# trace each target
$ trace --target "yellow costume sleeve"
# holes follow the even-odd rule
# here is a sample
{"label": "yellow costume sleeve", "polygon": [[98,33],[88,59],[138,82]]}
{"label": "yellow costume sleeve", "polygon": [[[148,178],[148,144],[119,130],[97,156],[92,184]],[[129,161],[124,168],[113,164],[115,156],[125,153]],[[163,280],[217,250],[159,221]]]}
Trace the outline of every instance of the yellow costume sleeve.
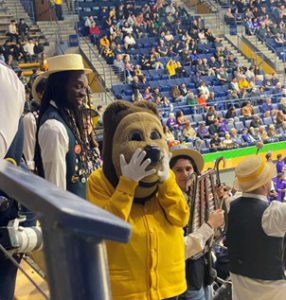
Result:
{"label": "yellow costume sleeve", "polygon": [[114,188],[103,174],[102,169],[99,169],[92,173],[88,181],[87,190],[87,198],[89,201],[106,210],[126,221],[128,220],[132,205],[135,191],[138,183],[125,177],[120,177],[118,185]]}

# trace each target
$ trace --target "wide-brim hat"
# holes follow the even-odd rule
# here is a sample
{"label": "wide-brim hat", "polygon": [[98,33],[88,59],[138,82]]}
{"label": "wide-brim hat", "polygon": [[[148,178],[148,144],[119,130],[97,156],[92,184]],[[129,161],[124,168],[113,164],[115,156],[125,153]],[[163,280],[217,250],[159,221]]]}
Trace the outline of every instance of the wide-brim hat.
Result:
{"label": "wide-brim hat", "polygon": [[42,73],[38,76],[36,78],[32,86],[32,96],[33,96],[35,100],[39,101],[38,94],[37,96],[36,89],[37,85],[40,81],[43,78],[47,78],[52,74],[67,71],[84,71],[86,75],[87,74],[91,73],[93,71],[90,69],[85,67],[84,64],[82,56],[79,54],[66,54],[62,55],[51,57],[47,59],[48,70]]}
{"label": "wide-brim hat", "polygon": [[262,186],[273,179],[276,175],[276,167],[272,162],[268,162],[264,160],[259,156],[252,156],[245,159],[239,163],[235,170],[234,188],[239,191],[245,192],[249,192],[254,190]]}
{"label": "wide-brim hat", "polygon": [[172,155],[171,160],[177,157],[181,156],[185,156],[190,157],[195,164],[199,172],[201,172],[204,166],[204,160],[202,156],[199,152],[195,150],[190,148],[187,144],[179,144],[181,145],[176,145],[172,147],[169,149]]}

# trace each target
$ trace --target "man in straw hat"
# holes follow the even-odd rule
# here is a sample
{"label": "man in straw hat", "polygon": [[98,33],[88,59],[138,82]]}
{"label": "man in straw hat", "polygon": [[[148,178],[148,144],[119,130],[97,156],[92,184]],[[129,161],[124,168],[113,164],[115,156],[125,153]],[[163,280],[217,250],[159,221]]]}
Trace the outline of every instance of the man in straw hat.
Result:
{"label": "man in straw hat", "polygon": [[35,157],[36,166],[38,174],[62,188],[70,191],[84,198],[86,191],[86,183],[89,172],[88,167],[92,154],[88,150],[85,143],[85,136],[82,113],[81,109],[86,100],[88,83],[86,75],[92,71],[84,67],[83,61],[81,56],[77,54],[68,54],[49,58],[48,61],[49,70],[39,75],[34,84],[43,78],[47,78],[45,92],[41,101],[37,134],[37,141]]}
{"label": "man in straw hat", "polygon": [[[197,231],[185,236],[184,242],[185,244],[186,270],[186,276],[188,287],[187,291],[178,298],[183,300],[192,299],[202,299],[207,300],[211,299],[210,287],[204,284],[205,278],[205,257],[204,255],[197,259],[188,259],[204,250],[207,242],[213,235],[215,229],[224,224],[224,212],[221,208],[212,212],[209,217],[207,222],[203,224]],[[204,161],[202,156],[198,151],[188,148],[188,146],[180,144],[172,147],[170,150],[172,157],[170,161],[170,167],[175,175],[177,183],[183,192],[189,205],[190,205],[190,195],[189,188],[190,175],[193,173],[200,174],[204,165]]]}
{"label": "man in straw hat", "polygon": [[227,245],[229,250],[231,275],[233,284],[233,300],[252,300],[256,299],[263,300],[281,300],[286,298],[286,283],[284,274],[283,249],[283,239],[286,232],[286,204],[277,201],[273,201],[268,205],[267,197],[271,188],[271,182],[276,173],[275,166],[272,162],[267,162],[262,158],[258,156],[254,156],[245,159],[239,163],[235,170],[235,179],[234,188],[242,192],[242,196],[231,202],[228,218]]}

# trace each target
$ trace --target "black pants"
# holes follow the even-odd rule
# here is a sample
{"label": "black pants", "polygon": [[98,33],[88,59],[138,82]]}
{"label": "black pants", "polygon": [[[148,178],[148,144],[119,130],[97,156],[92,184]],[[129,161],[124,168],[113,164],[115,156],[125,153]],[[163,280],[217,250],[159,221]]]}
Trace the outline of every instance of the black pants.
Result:
{"label": "black pants", "polygon": [[59,5],[55,4],[55,9],[56,15],[58,20],[63,20],[62,5]]}

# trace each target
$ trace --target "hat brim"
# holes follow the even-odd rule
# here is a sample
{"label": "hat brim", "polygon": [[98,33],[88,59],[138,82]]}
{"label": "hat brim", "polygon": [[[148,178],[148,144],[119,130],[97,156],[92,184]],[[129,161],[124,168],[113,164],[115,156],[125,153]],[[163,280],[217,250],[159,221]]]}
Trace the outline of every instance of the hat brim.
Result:
{"label": "hat brim", "polygon": [[202,156],[198,151],[187,148],[180,148],[174,150],[170,149],[170,150],[172,154],[172,158],[170,159],[180,156],[187,156],[191,158],[194,162],[195,163],[198,170],[200,173],[203,169],[204,165],[204,160]]}
{"label": "hat brim", "polygon": [[44,72],[37,76],[33,83],[32,88],[32,96],[35,100],[39,102],[40,100],[36,91],[36,88],[38,84],[42,78],[48,78],[51,74],[68,71],[84,71],[85,74],[89,74],[92,73],[92,70],[87,68],[80,69],[76,69],[72,68],[73,69],[61,69],[49,71]]}
{"label": "hat brim", "polygon": [[263,171],[263,172],[258,179],[254,182],[249,182],[243,183],[239,182],[238,178],[237,177],[235,178],[233,186],[235,190],[243,192],[249,192],[254,190],[260,187],[266,183],[272,180],[276,175],[276,165],[270,162],[268,163],[266,163],[266,165]]}

